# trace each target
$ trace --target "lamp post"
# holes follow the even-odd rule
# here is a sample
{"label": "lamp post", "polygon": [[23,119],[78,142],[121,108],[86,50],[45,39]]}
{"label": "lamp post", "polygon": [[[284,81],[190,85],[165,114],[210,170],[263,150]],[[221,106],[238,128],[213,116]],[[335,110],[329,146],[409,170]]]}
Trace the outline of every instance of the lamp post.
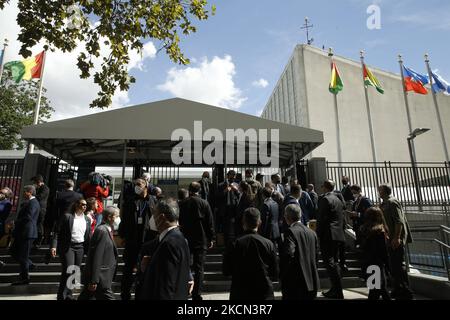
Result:
{"label": "lamp post", "polygon": [[418,128],[409,134],[409,135],[407,139],[410,156],[413,171],[413,175],[416,192],[419,209],[420,212],[422,212],[422,196],[420,188],[420,184],[417,165],[416,160],[416,156],[414,150],[413,141],[416,137],[429,131],[431,130],[428,128]]}

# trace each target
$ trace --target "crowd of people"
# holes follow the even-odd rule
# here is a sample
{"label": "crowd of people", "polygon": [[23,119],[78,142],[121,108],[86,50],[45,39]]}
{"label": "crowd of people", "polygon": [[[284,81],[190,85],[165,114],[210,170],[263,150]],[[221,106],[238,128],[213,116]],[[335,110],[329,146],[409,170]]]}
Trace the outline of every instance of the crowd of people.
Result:
{"label": "crowd of people", "polygon": [[[264,183],[264,176],[247,169],[243,177],[233,170],[227,172],[226,179],[215,187],[206,171],[200,180],[191,182],[188,189],[178,189],[178,199],[167,198],[159,187],[151,184],[151,176],[147,173],[132,182],[124,183],[118,206],[103,207],[103,201],[110,193],[107,177],[92,173],[76,193],[72,179],[65,181],[64,190],[56,193],[56,208],[49,246],[49,258],[59,256],[62,268],[61,278],[57,298],[61,300],[73,300],[73,287],[69,285],[68,278],[76,269],[80,270],[85,255],[87,264],[82,269],[83,290],[78,299],[114,299],[112,284],[116,273],[118,257],[117,245],[124,247],[120,293],[122,300],[131,300],[133,286],[136,300],[202,299],[206,254],[215,244],[218,234],[223,234],[223,275],[231,277],[230,299],[274,299],[273,281],[280,281],[283,299],[315,300],[320,289],[318,263],[320,254],[332,287],[323,293],[326,298],[344,299],[342,276],[348,269],[345,262],[346,238],[345,229],[350,222],[356,235],[355,247],[359,250],[363,278],[370,266],[377,266],[381,272],[381,287],[370,288],[369,299],[412,299],[405,267],[405,247],[411,240],[408,224],[400,202],[392,196],[392,189],[388,184],[379,185],[380,206],[374,206],[373,201],[364,195],[360,186],[351,184],[347,176],[342,178],[343,188],[337,191],[335,182],[328,180],[324,181],[318,194],[310,183],[304,191],[297,180],[272,174],[269,182]],[[20,280],[12,285],[25,285],[30,283],[29,272],[36,268],[30,258],[31,249],[42,244],[44,220],[49,191],[41,175],[32,179],[35,184],[24,186],[23,202],[13,223],[5,223],[11,209],[12,191],[6,187],[0,190],[0,216],[1,232],[10,227],[14,240],[10,249],[12,256],[20,263]],[[387,288],[390,281],[393,290],[389,292]]]}

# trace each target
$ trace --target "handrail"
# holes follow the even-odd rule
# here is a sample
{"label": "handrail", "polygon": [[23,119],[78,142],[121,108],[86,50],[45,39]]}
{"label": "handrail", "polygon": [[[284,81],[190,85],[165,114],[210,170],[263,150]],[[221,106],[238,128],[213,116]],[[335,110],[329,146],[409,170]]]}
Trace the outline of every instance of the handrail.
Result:
{"label": "handrail", "polygon": [[446,249],[450,249],[450,246],[444,243],[439,240],[435,239],[433,239],[433,241],[442,246],[448,248]]}

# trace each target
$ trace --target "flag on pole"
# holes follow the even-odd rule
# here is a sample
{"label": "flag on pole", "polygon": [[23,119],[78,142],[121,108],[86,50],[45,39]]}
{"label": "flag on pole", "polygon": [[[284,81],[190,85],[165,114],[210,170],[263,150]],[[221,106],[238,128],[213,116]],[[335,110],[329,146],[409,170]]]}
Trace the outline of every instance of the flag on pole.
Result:
{"label": "flag on pole", "polygon": [[406,91],[414,91],[415,93],[427,95],[428,91],[425,87],[425,85],[429,83],[429,80],[427,76],[420,74],[413,70],[404,66],[403,67],[403,71],[405,82]]}
{"label": "flag on pole", "polygon": [[434,93],[441,93],[441,92],[445,95],[450,95],[450,84],[446,81],[440,76],[436,73],[435,72],[431,72],[432,78],[431,83],[432,81],[432,89]]}
{"label": "flag on pole", "polygon": [[371,86],[375,87],[378,92],[382,94],[384,94],[384,91],[380,83],[370,70],[365,64],[363,64],[363,68],[364,82],[366,86]]}
{"label": "flag on pole", "polygon": [[332,63],[332,67],[331,78],[329,86],[329,91],[334,94],[338,94],[338,92],[343,90],[343,83],[338,69],[335,63],[333,61]]}
{"label": "flag on pole", "polygon": [[39,54],[33,57],[20,61],[12,61],[5,64],[3,68],[10,69],[13,80],[18,84],[22,79],[26,80],[30,80],[33,78],[40,78],[42,73],[42,68],[44,57],[44,51]]}
{"label": "flag on pole", "polygon": [[0,68],[3,64],[4,50],[4,48],[0,53]]}

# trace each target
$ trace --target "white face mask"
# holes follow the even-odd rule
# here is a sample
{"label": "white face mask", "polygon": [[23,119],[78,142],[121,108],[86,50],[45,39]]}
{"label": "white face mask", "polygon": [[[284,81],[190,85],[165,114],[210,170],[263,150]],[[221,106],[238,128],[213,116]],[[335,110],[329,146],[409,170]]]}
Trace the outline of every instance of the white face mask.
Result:
{"label": "white face mask", "polygon": [[143,191],[143,189],[141,187],[137,186],[135,186],[135,192],[137,195],[141,195]]}
{"label": "white face mask", "polygon": [[116,217],[114,220],[113,224],[112,229],[116,231],[119,229],[119,226],[121,222],[121,218],[120,217]]}
{"label": "white face mask", "polygon": [[152,215],[149,221],[149,226],[150,230],[154,231],[158,231],[156,225],[153,215]]}
{"label": "white face mask", "polygon": [[253,181],[253,177],[245,177],[245,181],[248,182],[252,182]]}

